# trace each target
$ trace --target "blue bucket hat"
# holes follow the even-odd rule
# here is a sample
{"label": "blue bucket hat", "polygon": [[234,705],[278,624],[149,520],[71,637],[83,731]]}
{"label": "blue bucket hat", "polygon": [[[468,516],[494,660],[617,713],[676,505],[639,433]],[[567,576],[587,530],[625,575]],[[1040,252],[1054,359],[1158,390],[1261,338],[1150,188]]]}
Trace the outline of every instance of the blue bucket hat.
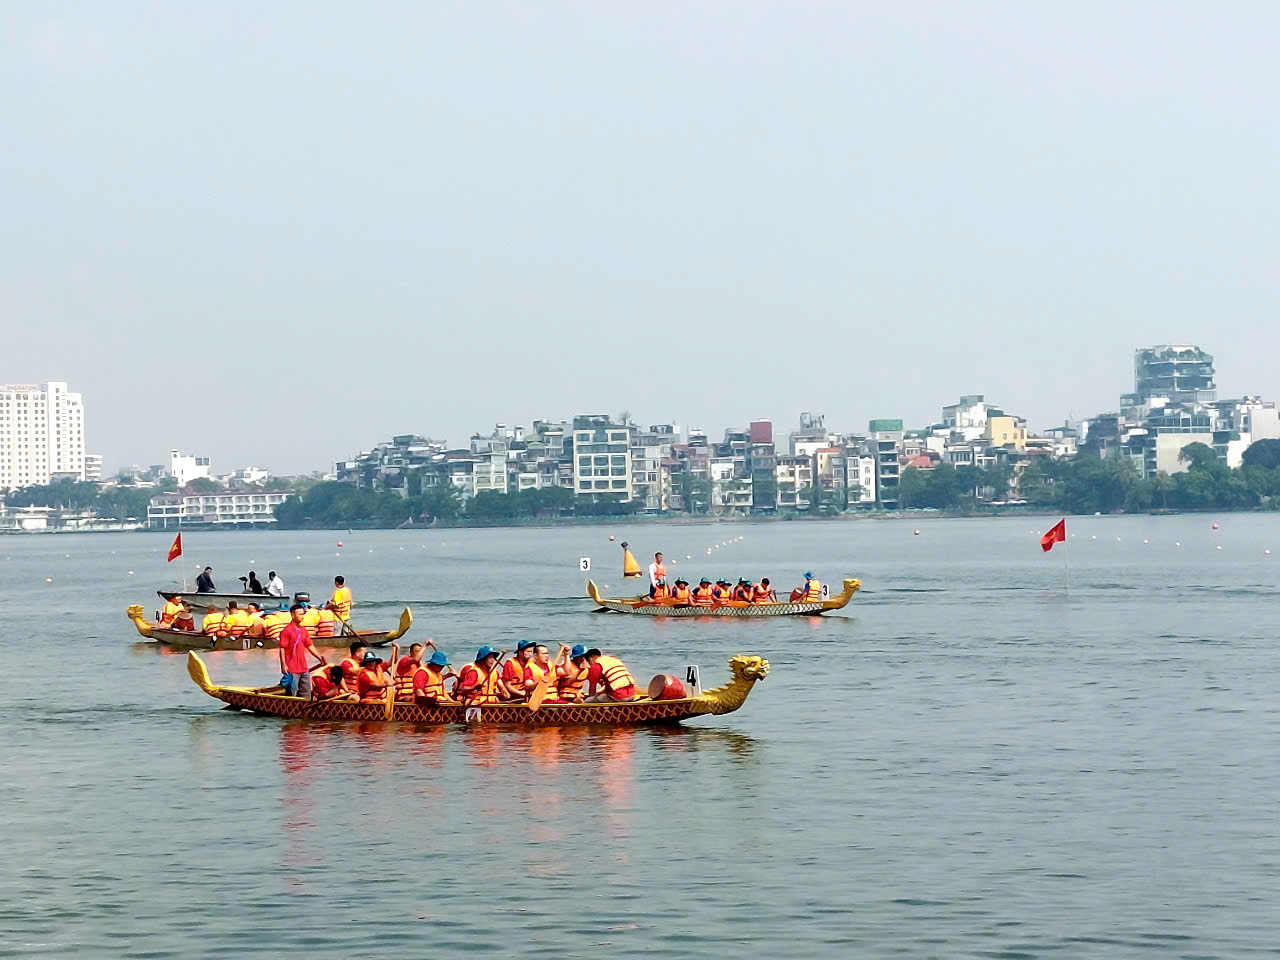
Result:
{"label": "blue bucket hat", "polygon": [[523,639],[517,643],[516,650],[518,652],[523,650],[523,649],[537,645],[537,641],[527,639]]}
{"label": "blue bucket hat", "polygon": [[811,579],[814,577],[813,576],[812,572],[805,572],[804,575],[805,579]]}
{"label": "blue bucket hat", "polygon": [[490,646],[486,645],[478,649],[475,661],[478,662],[490,655],[499,655],[501,652]]}
{"label": "blue bucket hat", "polygon": [[447,666],[448,662],[446,654],[438,650],[433,653],[428,662],[429,664],[439,666]]}
{"label": "blue bucket hat", "polygon": [[581,644],[577,644],[570,650],[570,658],[575,659],[584,656],[587,648]]}

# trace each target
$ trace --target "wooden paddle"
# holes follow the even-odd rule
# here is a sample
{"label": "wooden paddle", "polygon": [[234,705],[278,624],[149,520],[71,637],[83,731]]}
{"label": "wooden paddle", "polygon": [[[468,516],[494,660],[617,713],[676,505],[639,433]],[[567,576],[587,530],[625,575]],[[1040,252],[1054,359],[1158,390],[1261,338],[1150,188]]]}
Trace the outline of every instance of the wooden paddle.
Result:
{"label": "wooden paddle", "polygon": [[537,712],[552,685],[549,680],[541,680],[530,694],[527,705],[531,713]]}

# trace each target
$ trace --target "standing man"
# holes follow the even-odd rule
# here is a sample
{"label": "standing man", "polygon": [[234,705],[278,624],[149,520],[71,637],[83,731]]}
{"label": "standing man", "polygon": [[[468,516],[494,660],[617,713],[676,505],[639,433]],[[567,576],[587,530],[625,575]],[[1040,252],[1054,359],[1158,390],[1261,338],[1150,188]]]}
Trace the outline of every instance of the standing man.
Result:
{"label": "standing man", "polygon": [[197,593],[211,593],[217,591],[211,575],[212,571],[211,567],[206,566],[201,574],[197,576],[196,581]]}
{"label": "standing man", "polygon": [[656,552],[653,563],[649,565],[648,572],[650,583],[650,588],[649,595],[653,599],[658,591],[659,584],[665,587],[666,570],[663,561],[663,554],[660,552]]}
{"label": "standing man", "polygon": [[285,592],[284,585],[282,580],[275,571],[270,571],[268,584],[266,590],[266,594],[275,597],[285,597]]}
{"label": "standing man", "polygon": [[312,680],[307,661],[308,652],[321,667],[326,663],[324,657],[316,652],[306,628],[301,624],[307,608],[301,604],[294,604],[290,610],[291,622],[284,627],[279,637],[279,656],[282,675],[287,675],[290,679],[285,685],[288,692],[293,696],[311,699]]}
{"label": "standing man", "polygon": [[333,609],[339,619],[344,621],[349,620],[353,603],[352,591],[345,586],[344,576],[335,576],[334,581],[334,590],[329,602],[333,605]]}

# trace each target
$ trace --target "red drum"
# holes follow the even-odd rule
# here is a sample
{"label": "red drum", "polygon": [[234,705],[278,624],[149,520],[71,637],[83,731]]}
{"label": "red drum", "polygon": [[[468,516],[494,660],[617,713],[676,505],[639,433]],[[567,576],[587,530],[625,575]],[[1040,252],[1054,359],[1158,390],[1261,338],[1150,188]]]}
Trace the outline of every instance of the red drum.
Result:
{"label": "red drum", "polygon": [[669,700],[686,698],[687,694],[684,684],[680,679],[672,675],[655,675],[648,686],[648,695],[651,700]]}

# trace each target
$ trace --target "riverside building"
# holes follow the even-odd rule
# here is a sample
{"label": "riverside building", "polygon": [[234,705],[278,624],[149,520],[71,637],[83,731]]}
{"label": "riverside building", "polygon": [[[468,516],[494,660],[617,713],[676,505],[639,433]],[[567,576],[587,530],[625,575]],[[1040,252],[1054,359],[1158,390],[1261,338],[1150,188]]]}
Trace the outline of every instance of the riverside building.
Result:
{"label": "riverside building", "polygon": [[84,408],[81,394],[69,392],[67,382],[48,382],[40,384],[0,384],[0,490],[46,484],[57,478],[85,480]]}

